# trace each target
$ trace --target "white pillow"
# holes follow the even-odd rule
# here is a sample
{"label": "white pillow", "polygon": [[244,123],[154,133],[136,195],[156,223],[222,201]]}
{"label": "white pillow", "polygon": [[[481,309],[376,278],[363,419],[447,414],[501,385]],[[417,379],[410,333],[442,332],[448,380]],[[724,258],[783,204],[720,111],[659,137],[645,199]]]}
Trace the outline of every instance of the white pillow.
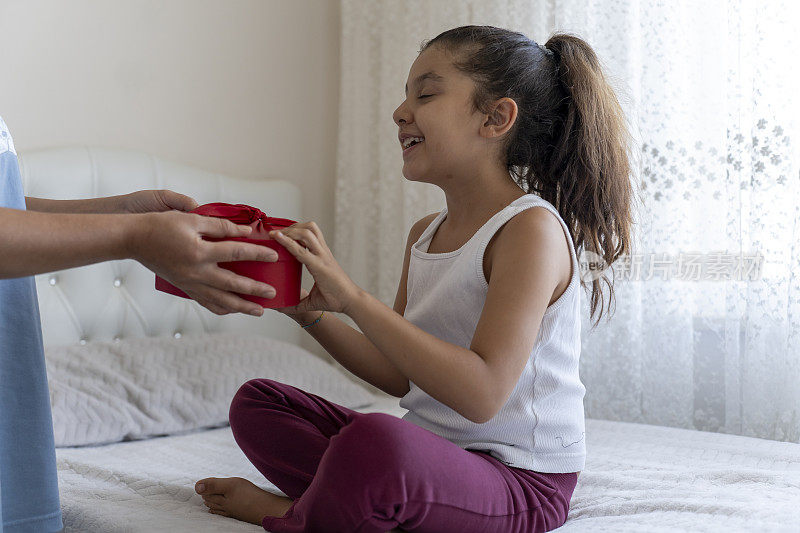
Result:
{"label": "white pillow", "polygon": [[85,345],[49,347],[46,351],[46,359],[56,446],[72,446],[107,443],[184,432],[206,427],[227,425],[230,402],[241,384],[253,378],[268,378],[297,387],[349,408],[358,408],[372,404],[376,399],[371,392],[351,380],[335,367],[296,345],[265,337],[225,333],[216,333],[180,338],[141,338],[110,342],[91,342]]}

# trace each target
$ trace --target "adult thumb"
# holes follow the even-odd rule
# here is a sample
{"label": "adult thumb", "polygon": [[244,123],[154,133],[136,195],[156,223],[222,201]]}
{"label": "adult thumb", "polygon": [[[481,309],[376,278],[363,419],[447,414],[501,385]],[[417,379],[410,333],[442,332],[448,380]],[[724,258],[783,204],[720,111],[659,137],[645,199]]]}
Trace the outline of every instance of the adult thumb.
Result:
{"label": "adult thumb", "polygon": [[171,209],[173,209],[187,212],[199,207],[197,201],[190,197],[170,190],[162,190],[157,193],[161,196],[162,203]]}

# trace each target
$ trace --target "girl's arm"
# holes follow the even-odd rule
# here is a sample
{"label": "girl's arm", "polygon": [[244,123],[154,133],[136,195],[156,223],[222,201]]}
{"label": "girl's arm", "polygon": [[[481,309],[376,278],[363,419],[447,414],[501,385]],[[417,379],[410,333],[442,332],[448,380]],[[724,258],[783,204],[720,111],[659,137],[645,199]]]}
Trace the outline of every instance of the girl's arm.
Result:
{"label": "girl's arm", "polygon": [[[320,322],[306,329],[326,350],[330,355],[350,372],[390,395],[402,398],[410,389],[408,378],[363,334],[336,318],[334,314],[324,315]],[[406,305],[407,280],[410,256],[410,248],[418,239],[430,222],[438,213],[432,213],[413,225],[408,235],[400,280],[393,309],[399,315],[403,316]],[[293,318],[301,325],[309,324],[319,316],[318,310]]]}
{"label": "girl's arm", "polygon": [[[340,320],[332,313],[326,313],[320,322],[306,329],[335,360],[353,374],[388,394],[397,397],[402,397],[408,392],[409,388],[408,380],[380,351],[372,342],[361,333]],[[297,323],[303,325],[313,322],[321,313],[317,311],[293,317]]]}
{"label": "girl's arm", "polygon": [[367,292],[361,290],[346,311],[364,333],[391,362],[412,381],[431,396],[473,422],[482,423],[489,419],[486,414],[489,410],[487,403],[484,399],[487,395],[488,369],[485,361],[474,351],[446,342],[426,332],[404,318]]}
{"label": "girl's arm", "polygon": [[533,208],[522,212],[511,219],[497,236],[487,297],[469,349],[444,341],[414,325],[364,290],[359,289],[350,299],[344,311],[385,356],[407,377],[432,397],[476,423],[483,423],[491,419],[508,399],[531,354],[544,313],[556,288],[565,277],[563,257],[567,252],[565,235],[558,220],[543,208]]}

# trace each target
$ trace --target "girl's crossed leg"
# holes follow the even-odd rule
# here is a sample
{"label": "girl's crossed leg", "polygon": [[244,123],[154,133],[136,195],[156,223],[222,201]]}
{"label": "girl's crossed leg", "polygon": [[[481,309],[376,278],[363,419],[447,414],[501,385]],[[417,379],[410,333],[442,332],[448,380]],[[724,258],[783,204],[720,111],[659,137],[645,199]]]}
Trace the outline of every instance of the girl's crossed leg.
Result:
{"label": "girl's crossed leg", "polygon": [[214,500],[221,514],[247,520],[247,516],[238,516],[236,510],[260,505],[251,516],[261,516],[261,526],[272,532],[386,532],[398,526],[406,531],[447,533],[453,531],[545,532],[563,525],[577,478],[575,473],[545,474],[509,467],[484,452],[467,450],[423,428],[386,413],[359,413],[292,386],[268,379],[254,379],[244,384],[235,395],[230,408],[230,421],[234,437],[246,456],[263,475],[294,501],[269,493],[240,478],[200,480],[207,485],[202,494],[207,503]]}

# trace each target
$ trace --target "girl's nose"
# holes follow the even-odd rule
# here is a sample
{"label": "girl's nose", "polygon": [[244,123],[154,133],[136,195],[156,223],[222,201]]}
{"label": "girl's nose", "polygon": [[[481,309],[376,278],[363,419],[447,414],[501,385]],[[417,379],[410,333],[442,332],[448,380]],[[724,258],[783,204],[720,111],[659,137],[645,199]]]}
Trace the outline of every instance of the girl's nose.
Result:
{"label": "girl's nose", "polygon": [[393,112],[393,120],[398,126],[402,123],[407,123],[409,120],[407,111],[403,103]]}

